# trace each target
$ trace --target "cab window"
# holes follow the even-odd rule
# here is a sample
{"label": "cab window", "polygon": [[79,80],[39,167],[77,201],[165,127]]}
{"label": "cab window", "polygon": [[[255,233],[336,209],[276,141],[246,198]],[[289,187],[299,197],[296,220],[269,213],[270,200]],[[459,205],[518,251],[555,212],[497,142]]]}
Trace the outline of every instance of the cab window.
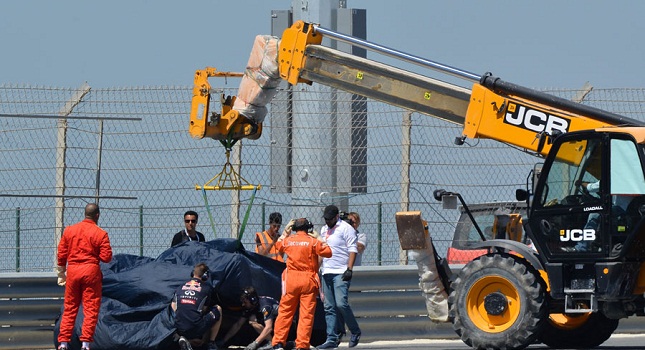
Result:
{"label": "cab window", "polygon": [[631,140],[611,139],[611,156],[610,160],[611,166],[611,187],[610,191],[612,195],[641,195],[645,194],[645,179],[639,157],[638,151],[635,144]]}
{"label": "cab window", "polygon": [[602,160],[602,149],[600,139],[590,139],[588,140],[578,140],[567,142],[561,145],[557,152],[556,158],[550,170],[541,195],[541,205],[547,207],[556,205],[565,206],[569,206],[580,205],[584,200],[588,205],[591,202],[600,200],[600,194],[595,191],[596,193],[590,195],[586,189],[586,184],[598,184],[601,178]]}

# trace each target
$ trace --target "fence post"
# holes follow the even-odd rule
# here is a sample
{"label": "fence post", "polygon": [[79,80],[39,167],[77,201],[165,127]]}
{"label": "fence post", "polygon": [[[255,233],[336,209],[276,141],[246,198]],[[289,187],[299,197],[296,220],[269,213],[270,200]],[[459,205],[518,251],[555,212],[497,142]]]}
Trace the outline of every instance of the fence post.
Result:
{"label": "fence post", "polygon": [[261,218],[262,216],[262,231],[266,230],[267,228],[265,227],[266,219],[266,214],[265,210],[266,202],[263,202],[261,205],[262,213]]}
{"label": "fence post", "polygon": [[[67,130],[68,128],[67,117],[71,115],[75,107],[81,102],[84,97],[92,88],[85,82],[81,87],[76,90],[70,98],[60,110],[59,113],[60,118],[57,123],[56,165],[55,168],[55,188],[56,192],[55,207],[54,245],[57,247],[64,230],[65,198],[67,186],[65,175],[67,167],[66,159],[67,143]],[[54,254],[54,262],[56,263],[56,254]]]}
{"label": "fence post", "polygon": [[139,232],[140,256],[143,256],[143,246],[144,242],[143,235],[143,205],[139,205]]}
{"label": "fence post", "polygon": [[98,135],[97,166],[95,176],[95,201],[98,206],[100,197],[100,186],[101,170],[102,164],[103,138],[103,134],[104,124],[101,118],[98,125]]}
{"label": "fence post", "polygon": [[[411,130],[412,126],[412,111],[403,113],[401,128],[402,133],[401,148],[401,188],[400,211],[408,211],[410,202],[410,192],[411,176],[410,172],[411,168],[411,142],[412,134]],[[407,251],[403,250],[399,250],[399,263],[403,265],[407,265],[408,261]]]}
{"label": "fence post", "polygon": [[377,255],[377,260],[379,267],[382,263],[382,202],[378,201],[377,222],[377,240],[378,244]]}
{"label": "fence post", "polygon": [[20,272],[20,207],[17,207],[16,210],[16,272]]}

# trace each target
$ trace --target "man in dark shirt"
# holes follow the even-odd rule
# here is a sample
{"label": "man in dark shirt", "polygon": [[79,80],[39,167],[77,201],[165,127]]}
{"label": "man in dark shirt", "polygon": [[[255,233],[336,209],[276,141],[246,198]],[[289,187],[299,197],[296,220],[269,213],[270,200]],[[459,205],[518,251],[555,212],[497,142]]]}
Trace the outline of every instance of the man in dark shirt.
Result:
{"label": "man in dark shirt", "polygon": [[179,345],[182,350],[192,350],[192,345],[199,347],[208,341],[208,350],[217,350],[215,340],[221,324],[221,307],[213,303],[212,294],[213,289],[210,281],[209,270],[205,264],[201,263],[195,266],[191,275],[191,279],[176,290],[172,303],[172,308],[175,312],[175,325],[179,339]]}
{"label": "man in dark shirt", "polygon": [[241,329],[245,322],[248,322],[251,326],[258,334],[255,340],[248,345],[244,350],[259,350],[272,349],[271,341],[273,333],[274,322],[277,317],[279,302],[273,298],[266,296],[259,296],[254,287],[245,287],[240,296],[240,300],[242,308],[242,316],[231,327],[225,336],[221,341],[220,345],[223,345]]}
{"label": "man in dark shirt", "polygon": [[180,231],[174,235],[172,240],[171,247],[179,244],[186,241],[192,241],[205,242],[205,238],[203,234],[195,230],[198,220],[198,212],[192,211],[187,211],[184,215],[184,219],[185,229]]}

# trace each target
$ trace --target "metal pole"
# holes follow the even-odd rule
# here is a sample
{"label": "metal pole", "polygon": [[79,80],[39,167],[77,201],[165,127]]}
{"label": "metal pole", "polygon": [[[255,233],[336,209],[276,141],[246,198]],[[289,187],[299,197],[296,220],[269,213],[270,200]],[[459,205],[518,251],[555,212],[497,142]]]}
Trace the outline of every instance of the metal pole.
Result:
{"label": "metal pole", "polygon": [[95,185],[95,201],[97,205],[99,204],[100,190],[100,180],[101,170],[102,150],[103,128],[103,120],[99,120],[99,127],[98,144],[97,165]]}
{"label": "metal pole", "polygon": [[377,257],[377,261],[379,266],[382,265],[382,221],[383,223],[382,216],[382,202],[378,201],[377,228],[377,238],[378,244]]}
{"label": "metal pole", "polygon": [[[99,117],[77,116],[70,116],[66,115],[64,119],[69,120],[100,120],[123,121],[142,121],[142,118],[130,117]],[[5,118],[28,119],[61,119],[61,116],[40,114],[10,114],[0,113],[0,118]]]}
{"label": "metal pole", "polygon": [[[59,111],[60,118],[57,123],[57,137],[56,156],[55,191],[56,189],[55,211],[54,246],[57,247],[63,232],[64,226],[65,199],[66,185],[65,179],[66,165],[66,156],[67,142],[66,138],[68,125],[67,120],[69,116],[87,93],[92,89],[87,83],[84,83],[72,96]],[[54,249],[54,260],[56,264],[56,249]]]}
{"label": "metal pole", "polygon": [[[241,207],[240,190],[235,190],[230,192],[231,198],[230,222],[231,224],[229,237],[233,238],[237,238],[241,227],[239,216]],[[233,166],[235,171],[239,174],[241,173],[241,162],[242,142],[240,141],[235,144],[231,150],[230,162]]]}
{"label": "metal pole", "polygon": [[384,55],[392,57],[424,67],[432,69],[450,75],[475,82],[479,82],[481,76],[470,72],[413,55],[361,39],[333,31],[313,24],[314,31],[333,39],[351,44],[355,46],[380,53]]}
{"label": "metal pole", "polygon": [[139,205],[139,236],[140,252],[140,256],[143,256],[143,246],[144,242],[143,233],[143,224],[144,226],[143,217],[143,205]]}
{"label": "metal pole", "polygon": [[16,210],[16,272],[20,272],[20,207],[17,207]]}
{"label": "metal pole", "polygon": [[[412,112],[405,112],[403,115],[401,128],[402,132],[401,151],[401,182],[400,205],[400,211],[408,211],[410,202],[410,187],[411,179],[410,181],[411,153],[411,138]],[[406,250],[399,250],[399,263],[403,265],[407,265],[408,259]]]}
{"label": "metal pole", "polygon": [[[292,142],[291,146],[292,156],[292,169],[291,213],[293,218],[304,217],[310,217],[322,220],[317,208],[303,205],[303,199],[316,198],[321,198],[320,205],[324,206],[333,202],[336,198],[331,199],[332,202],[322,202],[324,195],[337,192],[336,184],[334,164],[335,158],[331,153],[335,144],[333,139],[336,128],[330,129],[335,113],[329,90],[319,85],[315,84],[293,90],[293,98]],[[327,26],[331,26],[336,16],[339,0],[320,0],[304,2],[300,0],[292,0],[293,19],[302,19],[311,23],[320,23]],[[310,99],[311,93],[325,98]],[[310,147],[315,144],[320,147]]]}
{"label": "metal pole", "polygon": [[55,203],[55,217],[54,248],[54,264],[57,264],[56,251],[62,235],[64,227],[65,202],[66,184],[65,178],[66,168],[67,132],[68,124],[67,119],[59,119],[57,122],[57,138],[56,155],[55,192],[56,196]]}
{"label": "metal pole", "polygon": [[262,216],[262,231],[264,231],[268,228],[265,227],[266,221],[266,211],[265,213],[266,202],[264,202],[261,204]]}

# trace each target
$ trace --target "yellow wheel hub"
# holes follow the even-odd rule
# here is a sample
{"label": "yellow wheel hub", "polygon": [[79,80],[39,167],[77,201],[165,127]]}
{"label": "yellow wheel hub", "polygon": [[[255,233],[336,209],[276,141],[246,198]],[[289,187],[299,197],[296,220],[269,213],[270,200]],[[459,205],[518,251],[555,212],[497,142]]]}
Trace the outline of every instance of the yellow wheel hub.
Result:
{"label": "yellow wheel hub", "polygon": [[[512,326],[520,315],[521,305],[520,296],[514,285],[508,280],[499,276],[485,276],[476,281],[469,290],[466,299],[468,316],[475,326],[484,332],[495,333],[503,332]],[[494,300],[497,307],[491,309],[490,304],[491,299]],[[504,305],[499,305],[500,297],[505,299]],[[494,312],[489,312],[494,309]]]}

